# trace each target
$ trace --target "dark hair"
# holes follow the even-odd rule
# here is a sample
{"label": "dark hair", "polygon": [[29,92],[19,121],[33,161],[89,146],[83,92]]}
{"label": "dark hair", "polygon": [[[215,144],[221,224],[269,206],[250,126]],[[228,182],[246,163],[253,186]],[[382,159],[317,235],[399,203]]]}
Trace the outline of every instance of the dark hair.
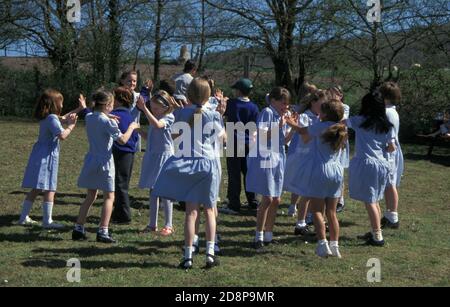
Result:
{"label": "dark hair", "polygon": [[215,82],[210,76],[206,75],[201,78],[205,79],[207,81],[210,87],[211,91],[211,93],[213,93],[215,88]]}
{"label": "dark hair", "polygon": [[269,95],[269,99],[272,99],[276,101],[285,100],[289,101],[290,103],[291,97],[290,91],[283,87],[276,87],[274,88],[273,88]]}
{"label": "dark hair", "polygon": [[196,63],[194,61],[190,60],[188,60],[185,64],[184,69],[184,73],[188,73],[192,71],[197,68]]}
{"label": "dark hair", "polygon": [[172,80],[171,80],[163,79],[165,80],[161,80],[159,86],[159,90],[167,92],[170,96],[173,96],[175,93],[176,89],[175,82]]}
{"label": "dark hair", "polygon": [[400,103],[402,99],[402,95],[401,90],[397,83],[393,82],[384,82],[379,89],[380,92],[385,102],[387,100],[392,104],[396,105]]}
{"label": "dark hair", "polygon": [[61,105],[64,99],[62,94],[58,91],[51,89],[46,89],[41,95],[37,101],[33,113],[33,118],[38,120],[42,120],[48,117],[48,115],[53,114],[60,116],[62,111]]}
{"label": "dark hair", "polygon": [[114,98],[125,107],[128,108],[129,108],[133,105],[134,99],[133,95],[129,89],[125,87],[122,86],[115,89],[113,95],[114,93]]}
{"label": "dark hair", "polygon": [[363,97],[362,102],[360,114],[361,116],[365,117],[365,121],[361,125],[360,127],[366,130],[373,130],[377,133],[388,133],[393,126],[389,121],[386,114],[386,108],[384,102],[381,97],[377,97],[377,93],[370,93]]}
{"label": "dark hair", "polygon": [[322,90],[316,90],[315,92],[306,96],[301,100],[301,104],[302,106],[299,113],[301,114],[305,112],[309,109],[311,109],[312,105],[314,102],[318,102],[319,100],[327,97],[326,92]]}

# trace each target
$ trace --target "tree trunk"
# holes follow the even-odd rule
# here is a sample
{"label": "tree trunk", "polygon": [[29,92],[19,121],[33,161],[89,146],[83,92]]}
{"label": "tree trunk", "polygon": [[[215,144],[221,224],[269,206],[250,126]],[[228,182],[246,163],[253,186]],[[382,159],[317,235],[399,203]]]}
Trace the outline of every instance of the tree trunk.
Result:
{"label": "tree trunk", "polygon": [[119,17],[119,0],[109,0],[108,4],[109,6],[109,25],[110,29],[109,42],[109,78],[110,82],[116,82],[119,71],[119,64],[121,49],[121,44],[122,36],[120,32]]}
{"label": "tree trunk", "polygon": [[202,15],[201,35],[201,40],[199,56],[198,67],[198,71],[202,72],[203,70],[203,62],[204,56],[206,49],[206,7],[205,0],[202,0],[202,11],[201,15]]}
{"label": "tree trunk", "polygon": [[154,62],[154,81],[156,85],[159,81],[160,77],[161,51],[161,23],[162,23],[161,19],[162,13],[164,6],[163,0],[158,0],[157,3],[157,16],[155,34],[155,41]]}

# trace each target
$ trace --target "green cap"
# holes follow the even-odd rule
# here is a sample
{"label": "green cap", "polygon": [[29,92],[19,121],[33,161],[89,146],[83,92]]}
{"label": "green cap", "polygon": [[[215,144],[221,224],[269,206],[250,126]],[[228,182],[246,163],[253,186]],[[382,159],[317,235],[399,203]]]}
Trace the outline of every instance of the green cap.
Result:
{"label": "green cap", "polygon": [[253,85],[251,80],[244,78],[243,78],[238,81],[232,86],[232,89],[236,89],[242,91],[247,92],[253,89]]}

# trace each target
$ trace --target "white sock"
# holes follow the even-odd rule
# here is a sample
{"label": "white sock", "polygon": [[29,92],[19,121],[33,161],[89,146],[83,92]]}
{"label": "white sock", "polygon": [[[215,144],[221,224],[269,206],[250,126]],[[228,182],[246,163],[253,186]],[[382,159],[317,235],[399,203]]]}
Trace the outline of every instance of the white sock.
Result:
{"label": "white sock", "polygon": [[374,240],[378,242],[383,241],[383,237],[382,232],[381,230],[377,231],[373,231],[372,233],[373,237]]}
{"label": "white sock", "polygon": [[338,241],[330,241],[330,247],[339,247],[339,245]]}
{"label": "white sock", "polygon": [[206,254],[209,255],[214,256],[215,254],[215,242],[213,241],[208,241],[206,244]]}
{"label": "white sock", "polygon": [[398,212],[386,212],[384,216],[386,216],[384,217],[390,221],[390,222],[394,224],[399,222],[399,216]]}
{"label": "white sock", "polygon": [[345,205],[345,201],[344,196],[341,196],[339,202],[340,204]]}
{"label": "white sock", "polygon": [[26,200],[23,202],[22,209],[22,210],[19,222],[21,223],[25,221],[31,211],[33,203],[33,202]]}
{"label": "white sock", "polygon": [[264,242],[272,242],[273,238],[273,232],[265,232],[264,235]]}
{"label": "white sock", "polygon": [[260,242],[264,241],[264,232],[260,232],[256,231],[255,240],[255,242]]}
{"label": "white sock", "polygon": [[298,222],[296,226],[298,227],[296,228],[303,228],[307,226],[306,222],[305,220],[302,220],[298,221]]}
{"label": "white sock", "polygon": [[53,207],[53,203],[51,202],[44,202],[43,205],[42,210],[43,208],[43,224],[45,225],[49,225],[53,223],[52,216]]}
{"label": "white sock", "polygon": [[199,236],[198,235],[194,235],[193,245],[195,246],[199,246]]}
{"label": "white sock", "polygon": [[191,247],[185,247],[184,254],[184,259],[186,260],[188,259],[192,259],[193,257],[193,246],[189,246]]}
{"label": "white sock", "polygon": [[84,233],[85,233],[85,229],[84,225],[76,224],[75,223],[75,227],[74,229],[79,232]]}
{"label": "white sock", "polygon": [[325,238],[325,240],[319,240],[318,243],[320,245],[324,245],[328,244],[328,242]]}
{"label": "white sock", "polygon": [[99,227],[99,233],[103,235],[108,235],[109,233],[108,227]]}

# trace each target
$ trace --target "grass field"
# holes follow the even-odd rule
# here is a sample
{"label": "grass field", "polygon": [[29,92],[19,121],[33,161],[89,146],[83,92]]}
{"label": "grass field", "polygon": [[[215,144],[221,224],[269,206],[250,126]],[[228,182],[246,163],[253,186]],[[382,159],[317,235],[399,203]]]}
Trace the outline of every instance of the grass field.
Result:
{"label": "grass field", "polygon": [[[67,225],[67,230],[62,232],[44,231],[39,227],[23,228],[15,225],[25,193],[20,187],[25,166],[38,132],[37,124],[29,122],[0,120],[0,130],[4,133],[0,141],[0,286],[226,286],[450,286],[450,226],[450,184],[449,179],[450,149],[436,149],[436,157],[431,161],[425,160],[426,146],[405,146],[406,172],[400,192],[401,229],[397,231],[385,231],[387,246],[380,249],[362,246],[356,236],[368,231],[368,219],[363,205],[347,199],[347,209],[340,217],[342,229],[341,248],[344,258],[323,260],[314,256],[315,242],[306,242],[292,236],[294,220],[282,214],[287,212],[287,205],[282,206],[275,231],[276,236],[282,244],[270,247],[266,254],[256,255],[250,246],[254,233],[255,219],[252,212],[243,210],[243,216],[220,216],[219,229],[222,236],[222,266],[211,271],[200,269],[204,264],[204,255],[197,257],[194,271],[187,273],[175,268],[181,258],[181,248],[183,244],[183,212],[175,210],[176,236],[166,239],[153,236],[141,237],[137,231],[146,225],[148,212],[146,191],[136,189],[142,154],[137,156],[130,194],[137,199],[132,226],[113,226],[115,236],[120,243],[114,246],[100,245],[94,242],[101,202],[93,208],[88,226],[90,241],[76,244],[71,241],[71,228],[78,213],[78,207],[84,196],[84,191],[77,188],[76,183],[87,147],[84,129],[82,125],[77,128],[69,140],[62,144],[59,178],[59,190],[54,211],[54,219]],[[81,261],[81,284],[69,284],[66,279],[66,260],[76,257]],[[371,258],[378,258],[381,262],[382,281],[378,284],[367,283],[367,261]],[[41,199],[32,210],[32,218],[41,219]],[[223,183],[221,197],[225,200],[226,176]],[[288,195],[284,196],[284,204],[288,203]]]}

